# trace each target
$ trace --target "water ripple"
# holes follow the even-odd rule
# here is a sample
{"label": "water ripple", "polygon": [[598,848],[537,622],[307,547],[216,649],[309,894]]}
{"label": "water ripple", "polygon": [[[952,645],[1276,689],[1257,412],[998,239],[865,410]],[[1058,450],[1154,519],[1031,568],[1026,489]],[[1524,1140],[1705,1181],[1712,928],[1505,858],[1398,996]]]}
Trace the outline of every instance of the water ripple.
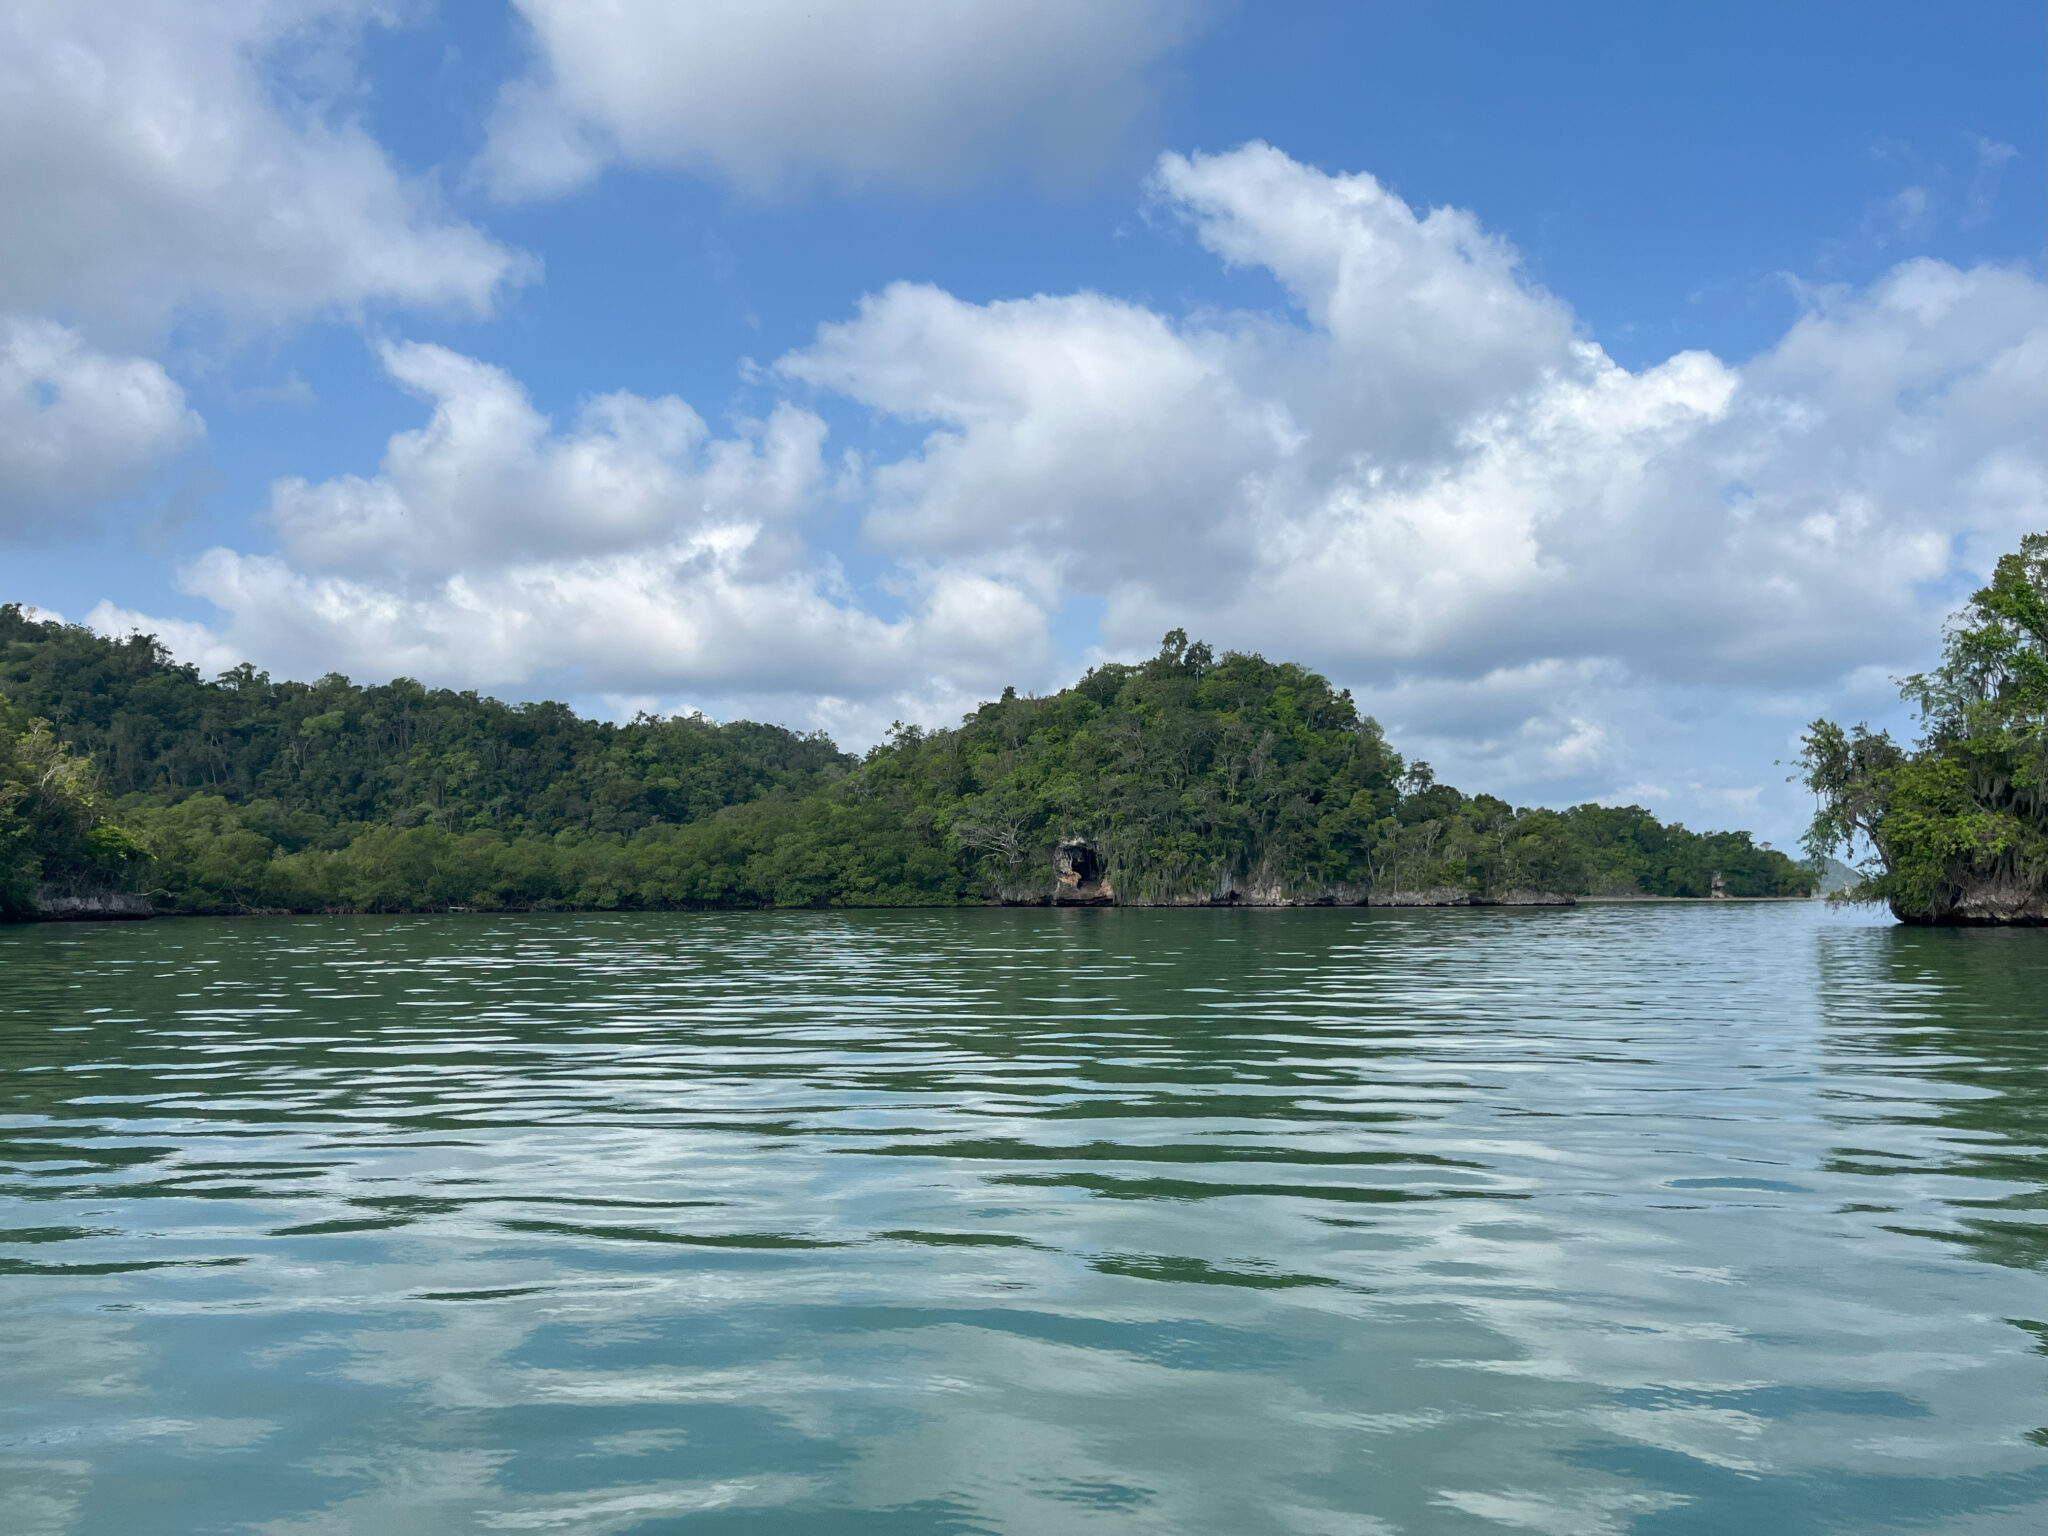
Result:
{"label": "water ripple", "polygon": [[2041,1273],[2048,1268],[2048,942],[2039,934],[1910,933],[1798,904],[1532,912],[1002,912],[211,921],[0,931],[0,1505],[8,1531],[263,1530],[1458,1532],[2036,1530],[2044,1509]]}

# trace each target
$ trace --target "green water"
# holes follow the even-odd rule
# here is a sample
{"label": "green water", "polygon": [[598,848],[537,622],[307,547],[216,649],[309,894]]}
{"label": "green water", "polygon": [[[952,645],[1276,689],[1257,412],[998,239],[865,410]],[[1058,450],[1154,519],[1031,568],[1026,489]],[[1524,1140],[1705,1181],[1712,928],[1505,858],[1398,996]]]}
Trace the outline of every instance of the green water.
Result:
{"label": "green water", "polygon": [[2042,1358],[2048,1127],[2048,934],[1912,932],[1797,904],[1470,912],[1016,912],[199,921],[0,932],[0,1531],[26,1533],[858,1532],[1585,1533],[2034,1532],[2048,1509]]}

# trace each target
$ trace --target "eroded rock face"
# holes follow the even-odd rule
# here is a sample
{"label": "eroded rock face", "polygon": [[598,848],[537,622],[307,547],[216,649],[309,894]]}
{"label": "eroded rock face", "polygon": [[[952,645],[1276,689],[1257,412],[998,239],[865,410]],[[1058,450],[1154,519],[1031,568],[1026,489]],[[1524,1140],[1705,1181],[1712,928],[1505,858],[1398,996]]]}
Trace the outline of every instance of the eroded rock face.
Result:
{"label": "eroded rock face", "polygon": [[1375,892],[1368,899],[1368,905],[1396,907],[1421,906],[1466,906],[1471,904],[1472,899],[1469,893],[1457,888],[1445,887],[1419,890],[1395,890]]}
{"label": "eroded rock face", "polygon": [[39,892],[36,903],[38,914],[46,919],[71,920],[141,919],[155,916],[154,910],[148,896],[134,893],[111,893],[87,895],[56,895]]}
{"label": "eroded rock face", "polygon": [[1919,925],[2000,926],[2048,926],[2048,889],[2017,881],[1967,881],[1952,890],[1943,892],[1932,911],[1905,911],[1894,902],[1892,913],[1903,922]]}
{"label": "eroded rock face", "polygon": [[1119,905],[1141,907],[1295,907],[1328,906],[1470,907],[1481,906],[1574,906],[1575,897],[1529,889],[1478,895],[1455,887],[1393,891],[1370,891],[1363,885],[1292,886],[1264,866],[1240,876],[1225,871],[1205,885],[1166,889],[1145,888],[1120,895],[1108,877],[1106,857],[1096,845],[1081,837],[1060,842],[1053,854],[1055,880],[1048,897],[1043,886],[998,889],[995,900],[1006,905]]}
{"label": "eroded rock face", "polygon": [[1551,906],[1568,907],[1577,905],[1576,898],[1565,894],[1519,889],[1490,894],[1473,894],[1457,888],[1446,887],[1415,891],[1372,892],[1365,904],[1373,906]]}
{"label": "eroded rock face", "polygon": [[992,899],[1003,905],[1178,907],[1449,906],[1575,906],[1575,898],[1566,894],[1520,889],[1480,895],[1454,887],[1374,892],[1363,885],[1327,884],[1300,886],[1285,881],[1265,865],[1239,875],[1226,870],[1200,884],[1162,888],[1144,886],[1119,893],[1109,876],[1107,854],[1089,838],[1075,837],[1060,842],[1052,852],[1053,880],[1050,888],[1035,881],[997,886]]}
{"label": "eroded rock face", "polygon": [[1073,838],[1059,843],[1054,852],[1055,889],[1051,900],[1058,905],[1110,905],[1116,902],[1116,894],[1107,877],[1107,860],[1100,850],[1085,839]]}

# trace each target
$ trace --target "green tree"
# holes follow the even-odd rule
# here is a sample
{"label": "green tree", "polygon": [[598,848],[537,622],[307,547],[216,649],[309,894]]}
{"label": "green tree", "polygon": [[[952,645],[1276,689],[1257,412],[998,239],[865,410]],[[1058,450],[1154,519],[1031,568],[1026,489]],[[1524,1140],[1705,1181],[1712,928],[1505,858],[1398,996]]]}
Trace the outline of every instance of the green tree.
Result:
{"label": "green tree", "polygon": [[1847,894],[1853,899],[1885,900],[1903,920],[1922,922],[2048,921],[2048,535],[2030,534],[1998,563],[1992,580],[1946,628],[1941,665],[1901,681],[1901,695],[1918,705],[1922,736],[1911,750],[1861,724],[1849,729],[1817,719],[1803,739],[1801,766],[1818,808],[1804,843],[1813,859],[1862,855],[1864,881]]}
{"label": "green tree", "polygon": [[141,842],[107,817],[98,776],[91,760],[68,752],[46,720],[28,717],[0,700],[0,917],[19,919],[37,913],[39,893],[67,895],[98,894],[121,888],[147,860]]}

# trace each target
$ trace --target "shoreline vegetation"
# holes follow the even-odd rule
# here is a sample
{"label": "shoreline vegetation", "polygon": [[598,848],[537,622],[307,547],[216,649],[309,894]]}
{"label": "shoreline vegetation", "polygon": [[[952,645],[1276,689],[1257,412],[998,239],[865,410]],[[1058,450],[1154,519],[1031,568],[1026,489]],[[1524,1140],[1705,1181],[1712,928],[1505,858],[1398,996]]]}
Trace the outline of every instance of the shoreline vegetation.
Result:
{"label": "shoreline vegetation", "polygon": [[777,725],[642,715],[623,725],[580,718],[563,703],[511,704],[402,679],[366,688],[334,674],[312,683],[278,681],[245,665],[206,681],[148,636],[109,638],[0,605],[0,920],[193,914],[1039,905],[1196,906],[1554,906],[1586,901],[1802,898],[1884,902],[1906,923],[2048,925],[2048,535],[2028,534],[1947,628],[1940,666],[1900,681],[1922,724],[1910,750],[1884,732],[1813,721],[1798,761],[1818,807],[1799,862],[1741,832],[1697,833],[1633,807],[1520,808],[1438,782],[1427,762],[1404,760],[1346,693],[1306,667],[1212,649],[1173,630],[1148,662],[1104,665],[1049,697],[1006,691],[945,731],[900,724],[863,756]]}
{"label": "shoreline vegetation", "polygon": [[1922,732],[1914,748],[1903,748],[1886,733],[1816,719],[1803,739],[1803,779],[1816,796],[1817,813],[1803,843],[1815,862],[1864,852],[1858,883],[1840,895],[1847,901],[1883,901],[1902,922],[1936,925],[2048,926],[2048,534],[2034,533],[1998,561],[1993,578],[1946,627],[1941,665],[1900,680],[1900,695],[1917,706]]}
{"label": "shoreline vegetation", "polygon": [[192,914],[1036,905],[1569,905],[1577,900],[1805,897],[1816,888],[1814,869],[1738,832],[1696,833],[1632,807],[1519,808],[1437,782],[1427,763],[1405,761],[1345,693],[1305,667],[1211,649],[1175,630],[1149,662],[1103,666],[1050,697],[1005,692],[947,731],[900,725],[862,757],[841,752],[827,737],[757,723],[643,716],[623,725],[583,719],[559,703],[516,705],[403,680],[366,688],[334,674],[313,683],[277,681],[245,665],[206,681],[145,635],[114,639],[0,606],[0,915],[15,919]]}

